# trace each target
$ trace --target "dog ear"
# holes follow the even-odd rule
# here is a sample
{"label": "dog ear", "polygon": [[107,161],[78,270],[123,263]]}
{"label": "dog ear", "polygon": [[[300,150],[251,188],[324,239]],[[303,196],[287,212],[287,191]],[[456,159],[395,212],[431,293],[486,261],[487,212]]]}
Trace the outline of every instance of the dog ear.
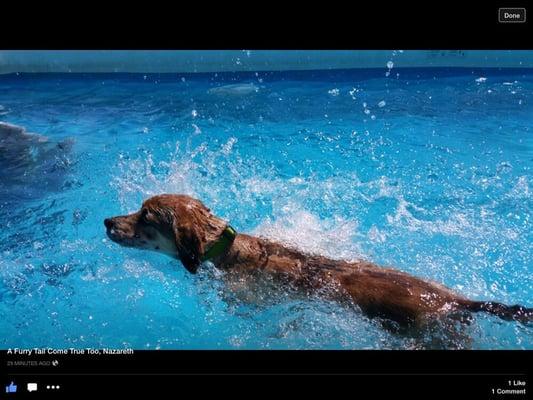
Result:
{"label": "dog ear", "polygon": [[191,273],[195,274],[197,271],[201,263],[201,256],[203,253],[203,245],[198,233],[191,225],[186,227],[175,228],[174,233],[178,256],[185,268]]}

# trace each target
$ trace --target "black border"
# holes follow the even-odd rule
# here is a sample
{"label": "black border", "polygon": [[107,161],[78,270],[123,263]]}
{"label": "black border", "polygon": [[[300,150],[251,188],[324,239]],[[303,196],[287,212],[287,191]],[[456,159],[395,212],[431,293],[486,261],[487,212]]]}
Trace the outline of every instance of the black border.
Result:
{"label": "black border", "polygon": [[[280,396],[288,394],[323,394],[328,398],[344,394],[358,399],[363,394],[370,394],[374,398],[432,398],[436,395],[463,398],[509,398],[492,394],[493,388],[508,388],[508,381],[525,381],[529,392],[533,350],[504,351],[320,351],[279,351],[217,350],[211,351],[193,350],[173,351],[135,351],[132,355],[67,356],[15,356],[0,352],[0,369],[3,383],[15,381],[20,389],[15,398],[30,398],[36,394],[25,393],[26,382],[38,382],[42,390],[49,383],[60,383],[65,399],[81,393],[95,395],[111,391],[138,396],[142,394],[171,393],[181,398],[187,393],[231,396],[245,394],[247,398],[271,395]],[[59,360],[59,366],[3,368],[8,360],[49,360]],[[41,390],[38,398],[58,398],[58,393]],[[513,398],[528,398],[525,396],[509,396]],[[244,386],[251,383],[259,386]]]}
{"label": "black border", "polygon": [[119,372],[125,374],[183,374],[187,375],[218,374],[232,375],[253,374],[301,374],[306,375],[321,374],[410,374],[414,375],[435,374],[529,374],[533,365],[533,350],[134,350],[133,354],[113,355],[73,355],[40,355],[24,356],[7,354],[7,350],[1,350],[0,355],[0,366],[6,366],[5,361],[58,360],[60,364],[56,367],[24,367],[8,369],[12,372],[85,373],[111,374]]}
{"label": "black border", "polygon": [[529,2],[524,0],[448,1],[416,2],[411,1],[393,2],[310,2],[294,4],[277,1],[246,3],[219,3],[187,2],[172,4],[145,3],[117,4],[79,4],[67,6],[48,3],[38,4],[18,10],[11,10],[4,4],[0,26],[0,49],[533,49],[533,31],[530,20],[524,23],[504,24],[498,22],[498,9],[502,7],[530,7]]}
{"label": "black border", "polygon": [[[523,24],[498,24],[498,7],[529,7],[529,2],[520,0],[470,2],[449,1],[393,4],[385,2],[306,3],[295,5],[278,2],[199,4],[117,4],[78,3],[56,5],[49,3],[25,5],[19,11],[3,4],[0,28],[0,49],[335,49],[533,49],[533,34],[530,20]],[[300,392],[327,384],[327,377],[345,377],[342,382],[329,386],[329,396],[336,388],[348,389],[357,398],[356,392],[381,393],[415,396],[417,387],[423,387],[425,399],[437,393],[460,397],[490,398],[487,391],[479,392],[479,385],[486,391],[490,382],[500,381],[510,375],[530,377],[533,351],[383,351],[136,351],[133,356],[61,356],[57,373],[92,373],[100,383],[119,386],[117,373],[122,373],[124,378],[142,380],[131,376],[143,376],[143,385],[121,386],[121,391],[143,392],[149,385],[148,373],[152,374],[152,380],[196,376],[202,390],[210,389],[208,383],[216,376],[222,377],[226,385],[215,387],[218,391],[234,393],[239,391],[242,376],[266,377],[267,385],[263,384],[250,395],[284,392],[296,388]],[[5,368],[7,359],[16,359],[0,351],[0,366],[2,379],[6,380],[19,370]],[[277,386],[275,377],[282,374],[290,379],[284,390]],[[77,387],[89,392],[92,387],[83,386],[82,375],[77,375]],[[310,378],[304,385],[298,376],[306,376]],[[38,374],[43,370],[30,370],[23,373]]]}

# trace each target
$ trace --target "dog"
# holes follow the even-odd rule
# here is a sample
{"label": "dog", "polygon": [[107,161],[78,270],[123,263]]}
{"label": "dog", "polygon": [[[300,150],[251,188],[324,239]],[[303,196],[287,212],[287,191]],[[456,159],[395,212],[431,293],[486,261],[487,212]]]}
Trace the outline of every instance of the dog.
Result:
{"label": "dog", "polygon": [[210,261],[219,269],[241,277],[259,276],[267,278],[279,285],[295,288],[306,293],[319,293],[333,300],[347,300],[356,305],[367,317],[391,321],[401,328],[422,326],[429,320],[449,315],[464,320],[464,314],[483,311],[507,320],[514,320],[529,325],[533,320],[533,309],[518,305],[509,306],[498,302],[470,300],[437,283],[427,281],[391,268],[380,267],[367,261],[350,262],[330,259],[319,255],[306,254],[296,249],[266,239],[238,233],[222,219],[214,215],[202,202],[187,195],[161,194],[150,198],[143,203],[140,210],[129,215],[107,218],[104,222],[109,239],[123,246],[158,251],[180,260],[188,272],[195,274],[203,262]]}

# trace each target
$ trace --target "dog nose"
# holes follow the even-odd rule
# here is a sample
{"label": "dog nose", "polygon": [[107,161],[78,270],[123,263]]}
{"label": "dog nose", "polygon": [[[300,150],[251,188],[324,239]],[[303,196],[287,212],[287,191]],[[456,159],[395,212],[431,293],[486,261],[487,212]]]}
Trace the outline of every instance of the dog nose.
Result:
{"label": "dog nose", "polygon": [[113,225],[113,220],[110,218],[106,218],[104,221],[104,226],[105,224],[106,228],[110,229],[112,228],[114,224]]}

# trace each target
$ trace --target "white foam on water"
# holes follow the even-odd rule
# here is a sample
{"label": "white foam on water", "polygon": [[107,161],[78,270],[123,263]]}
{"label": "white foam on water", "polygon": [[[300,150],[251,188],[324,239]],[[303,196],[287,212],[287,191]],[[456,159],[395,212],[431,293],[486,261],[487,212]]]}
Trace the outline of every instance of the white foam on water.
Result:
{"label": "white foam on water", "polygon": [[125,271],[131,276],[138,279],[144,277],[148,277],[155,278],[162,282],[166,281],[165,275],[162,271],[156,270],[150,262],[146,261],[141,261],[137,259],[126,259],[122,265]]}
{"label": "white foam on water", "polygon": [[[190,159],[184,160],[177,160],[172,158],[169,162],[161,162],[161,165],[167,167],[169,172],[165,175],[156,175],[153,171],[155,165],[151,155],[149,155],[144,159],[127,160],[121,159],[119,162],[120,175],[116,176],[111,185],[116,188],[119,201],[123,210],[130,211],[136,210],[139,206],[138,199],[139,194],[143,200],[152,196],[163,193],[180,193],[194,195],[194,189],[189,182],[194,182],[195,164],[192,160],[194,152]],[[179,151],[179,142],[176,145],[176,151]],[[203,151],[201,147],[195,151]]]}
{"label": "white foam on water", "polygon": [[[303,199],[315,195],[326,200],[329,192],[334,198],[336,193],[345,191],[348,184],[354,192],[356,198],[360,198],[371,204],[382,198],[390,198],[396,200],[397,204],[394,212],[386,214],[386,220],[390,226],[411,231],[421,231],[431,235],[440,234],[475,239],[480,236],[495,235],[503,235],[510,239],[517,237],[518,233],[512,229],[499,230],[492,224],[479,224],[477,217],[471,210],[463,210],[454,212],[449,218],[441,218],[426,220],[415,217],[410,210],[425,212],[423,208],[404,199],[401,186],[393,185],[387,177],[382,177],[376,180],[363,183],[354,176],[349,179],[329,179],[322,181],[310,181],[299,177],[291,178],[286,181],[275,179],[264,179],[257,177],[245,181],[246,190],[253,193],[269,196],[274,196],[277,200],[276,205],[283,207],[285,198]],[[387,233],[375,229],[369,233],[368,239],[381,241],[385,240]],[[527,181],[523,179],[517,183],[515,190],[521,193],[527,190]],[[283,218],[284,222],[291,223],[284,214]],[[355,235],[352,244],[362,239],[360,236],[355,240]],[[317,195],[322,192],[322,196]],[[289,205],[289,209],[293,206]]]}
{"label": "white foam on water", "polygon": [[195,124],[191,124],[192,128],[193,126],[194,132],[192,132],[196,135],[201,134],[202,132],[200,128]]}
{"label": "white foam on water", "polygon": [[531,194],[529,186],[528,176],[524,175],[519,177],[517,182],[506,196],[507,197],[518,199],[527,199],[531,198]]}
{"label": "white foam on water", "polygon": [[[330,219],[322,219],[316,214],[303,208],[301,201],[319,193],[322,201],[331,201],[336,198],[335,189],[343,180],[332,178],[317,182],[311,179],[296,177],[286,179],[271,178],[267,176],[254,175],[248,178],[242,178],[243,190],[235,190],[236,212],[243,209],[245,213],[253,213],[257,199],[269,199],[273,206],[273,214],[259,221],[252,233],[299,248],[310,253],[348,260],[361,258],[362,253],[356,241],[361,235],[358,231],[357,221],[349,221],[340,216],[336,216]],[[120,172],[113,182],[120,204],[125,212],[137,211],[139,204],[138,196],[145,199],[156,194],[165,193],[184,193],[196,197],[198,192],[202,193],[206,190],[215,192],[221,188],[214,187],[210,176],[204,176],[197,171],[199,166],[194,160],[196,152],[204,152],[203,167],[212,168],[222,168],[213,161],[217,155],[238,163],[240,159],[230,157],[237,140],[231,136],[218,150],[210,151],[201,146],[195,149],[186,156],[177,157],[178,151],[170,156],[170,160],[162,161],[157,164],[166,167],[166,173],[154,174],[155,163],[150,155],[143,159],[130,160],[125,158],[119,161]],[[225,165],[226,170],[236,169],[231,165]],[[233,190],[226,187],[222,190]],[[353,179],[350,184],[357,182]]]}
{"label": "white foam on water", "polygon": [[393,69],[394,65],[393,61],[391,60],[389,61],[388,61],[386,65],[388,70],[387,71],[385,74],[386,77],[390,76],[391,70]]}
{"label": "white foam on water", "polygon": [[[400,247],[397,256],[388,255],[392,267],[409,267],[411,272],[441,282],[460,282],[462,293],[480,298],[495,297],[504,299],[505,286],[493,288],[484,276],[485,271],[501,268],[490,263],[488,242],[504,244],[508,240],[520,240],[520,231],[513,227],[502,227],[500,222],[494,220],[492,206],[488,205],[480,211],[476,208],[463,207],[448,211],[445,215],[434,211],[430,212],[418,204],[406,200],[406,190],[399,181],[383,177],[362,183],[356,175],[332,177],[325,179],[297,176],[281,178],[275,171],[260,169],[254,170],[248,163],[245,167],[235,150],[236,138],[231,137],[211,150],[203,145],[183,153],[178,142],[175,152],[157,164],[165,166],[165,172],[157,174],[153,173],[154,163],[151,157],[141,160],[123,160],[115,183],[118,197],[125,211],[136,211],[140,205],[135,196],[141,195],[143,199],[158,193],[186,193],[201,199],[210,207],[216,211],[220,193],[232,193],[233,206],[221,199],[221,207],[226,210],[221,216],[230,220],[247,216],[252,220],[260,205],[268,205],[271,210],[268,215],[258,215],[253,227],[246,232],[288,245],[309,253],[343,260],[372,259],[364,251],[372,252],[405,232],[419,232],[420,238],[430,238],[436,235],[466,239],[467,262],[459,270],[449,271],[458,263],[437,249],[437,253],[421,253],[413,258]],[[366,232],[360,230],[358,220],[352,216],[348,219],[341,210],[326,219],[314,207],[333,211],[339,203],[370,207],[382,199],[394,199],[393,204],[385,211],[383,224],[374,223]],[[521,176],[508,196],[515,198],[530,196],[527,176]],[[219,175],[223,169],[237,175],[231,177],[228,183],[214,183],[213,178]],[[233,187],[232,181],[238,182],[238,188]],[[200,166],[206,173],[200,174]],[[201,153],[202,159],[195,160]]]}
{"label": "white foam on water", "polygon": [[267,219],[254,229],[253,234],[286,244],[308,253],[321,255],[336,259],[354,260],[362,258],[362,252],[356,243],[358,236],[358,225],[356,221],[348,221],[341,217],[335,217],[331,219],[322,219],[310,212],[302,209],[300,203],[290,202],[272,217]]}
{"label": "white foam on water", "polygon": [[399,202],[394,214],[387,214],[387,222],[392,226],[400,227],[409,231],[421,231],[432,235],[439,234],[451,236],[457,236],[473,240],[477,240],[481,237],[494,237],[503,236],[508,239],[513,240],[520,236],[516,230],[510,228],[500,229],[495,225],[491,223],[480,223],[472,210],[456,211],[449,219],[440,218],[432,220],[426,220],[418,219],[409,211],[408,207],[415,208],[417,207],[402,198],[398,198]]}
{"label": "white foam on water", "polygon": [[225,155],[229,155],[231,152],[233,147],[237,141],[237,138],[233,137],[232,137],[228,139],[228,140],[222,147],[222,153]]}
{"label": "white foam on water", "polygon": [[379,230],[376,226],[372,226],[368,232],[368,237],[371,241],[375,242],[382,243],[386,241],[387,237],[386,233]]}
{"label": "white foam on water", "polygon": [[217,87],[209,89],[207,93],[215,95],[240,96],[243,96],[259,92],[259,87],[251,83],[241,83],[237,84],[231,84]]}

